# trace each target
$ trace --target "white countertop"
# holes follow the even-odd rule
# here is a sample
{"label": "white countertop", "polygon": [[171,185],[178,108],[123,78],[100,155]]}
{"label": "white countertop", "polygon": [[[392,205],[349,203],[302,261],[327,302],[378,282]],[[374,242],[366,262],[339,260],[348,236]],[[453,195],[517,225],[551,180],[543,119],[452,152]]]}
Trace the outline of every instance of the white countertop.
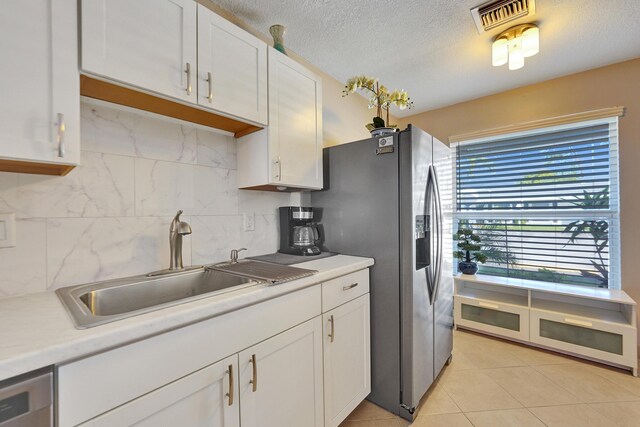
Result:
{"label": "white countertop", "polygon": [[139,315],[88,329],[76,329],[71,318],[54,292],[46,292],[0,300],[0,381],[36,369],[86,356],[245,307],[295,291],[368,267],[374,264],[374,259],[341,255],[294,265],[298,267],[319,270],[313,276],[277,285],[260,284]]}

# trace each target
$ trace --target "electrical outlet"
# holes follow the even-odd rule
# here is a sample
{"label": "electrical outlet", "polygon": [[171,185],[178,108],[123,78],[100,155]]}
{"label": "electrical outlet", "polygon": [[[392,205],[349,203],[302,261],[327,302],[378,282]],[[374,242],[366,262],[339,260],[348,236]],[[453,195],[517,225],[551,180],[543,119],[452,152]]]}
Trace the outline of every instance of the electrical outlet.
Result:
{"label": "electrical outlet", "polygon": [[15,213],[0,213],[0,248],[11,247],[15,246]]}
{"label": "electrical outlet", "polygon": [[243,214],[243,223],[244,223],[243,227],[245,232],[250,231],[255,231],[255,214],[251,213],[247,213]]}

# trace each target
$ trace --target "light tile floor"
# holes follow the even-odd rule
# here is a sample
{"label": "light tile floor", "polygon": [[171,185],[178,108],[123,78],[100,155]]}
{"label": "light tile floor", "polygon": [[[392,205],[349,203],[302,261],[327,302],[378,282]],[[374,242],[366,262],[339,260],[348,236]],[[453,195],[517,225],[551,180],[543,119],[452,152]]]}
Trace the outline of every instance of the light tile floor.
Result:
{"label": "light tile floor", "polygon": [[454,347],[452,364],[446,367],[430,391],[421,402],[416,420],[411,424],[365,400],[339,427],[499,427],[503,426],[538,427],[640,426],[640,379],[624,371],[470,332],[460,330],[454,332]]}

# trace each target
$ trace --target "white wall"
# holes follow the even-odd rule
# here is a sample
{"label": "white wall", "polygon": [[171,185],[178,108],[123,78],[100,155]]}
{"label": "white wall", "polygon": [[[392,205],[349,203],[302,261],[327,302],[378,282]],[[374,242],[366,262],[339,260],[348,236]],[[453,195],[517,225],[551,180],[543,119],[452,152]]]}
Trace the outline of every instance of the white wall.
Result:
{"label": "white wall", "polygon": [[[278,193],[238,190],[236,184],[236,147],[234,138],[209,129],[111,107],[105,104],[83,103],[81,123],[82,164],[65,177],[54,177],[22,174],[0,173],[0,212],[15,212],[17,219],[17,240],[15,248],[0,248],[0,297],[36,292],[76,284],[137,274],[165,268],[169,265],[169,224],[177,209],[184,209],[183,219],[190,223],[194,234],[184,239],[184,265],[209,263],[226,259],[231,248],[248,247],[248,254],[269,253],[278,248],[276,207],[299,203],[299,193]],[[243,213],[255,214],[255,232],[243,232]]]}

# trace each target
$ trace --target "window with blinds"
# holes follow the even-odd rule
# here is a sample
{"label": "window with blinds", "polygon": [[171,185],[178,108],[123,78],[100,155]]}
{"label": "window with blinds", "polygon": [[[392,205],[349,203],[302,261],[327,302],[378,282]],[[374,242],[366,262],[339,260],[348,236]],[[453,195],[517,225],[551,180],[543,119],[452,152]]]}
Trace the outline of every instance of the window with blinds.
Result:
{"label": "window with blinds", "polygon": [[586,286],[619,288],[619,252],[617,117],[535,130],[459,143],[452,146],[455,151],[455,184],[456,218],[459,228],[471,228],[481,239],[482,252],[489,258],[480,268],[479,273]]}

